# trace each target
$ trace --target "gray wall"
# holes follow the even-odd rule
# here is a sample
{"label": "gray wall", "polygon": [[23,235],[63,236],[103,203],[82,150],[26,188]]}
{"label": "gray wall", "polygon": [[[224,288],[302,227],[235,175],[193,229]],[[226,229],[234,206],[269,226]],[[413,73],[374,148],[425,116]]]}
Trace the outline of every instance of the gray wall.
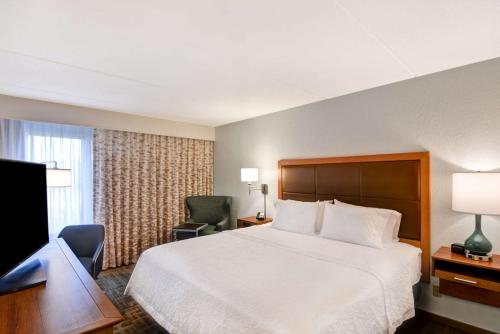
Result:
{"label": "gray wall", "polygon": [[[262,195],[256,191],[249,196],[246,185],[241,183],[239,177],[240,167],[258,167],[261,172],[261,181],[269,184],[269,203],[277,197],[277,160],[288,158],[355,155],[417,151],[426,150],[432,152],[431,169],[432,251],[454,242],[463,242],[473,229],[473,216],[451,212],[451,174],[458,171],[479,170],[500,170],[500,57],[493,60],[348,95],[216,128],[215,169],[215,193],[234,196],[234,216],[252,215],[262,209]],[[426,286],[424,295],[419,304],[420,308],[451,318],[491,330],[500,331],[500,313],[498,309],[445,296],[440,298],[432,297],[430,286]],[[484,217],[484,231],[494,245],[494,251],[500,253],[500,219],[493,217]]]}

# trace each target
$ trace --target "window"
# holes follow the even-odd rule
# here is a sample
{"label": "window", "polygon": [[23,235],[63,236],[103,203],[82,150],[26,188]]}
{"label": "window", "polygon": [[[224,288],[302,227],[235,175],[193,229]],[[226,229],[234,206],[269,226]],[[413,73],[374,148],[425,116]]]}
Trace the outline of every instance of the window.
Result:
{"label": "window", "polygon": [[0,152],[1,157],[36,162],[56,161],[59,168],[71,168],[72,180],[72,186],[63,188],[47,188],[49,224],[49,231],[52,238],[57,236],[61,229],[68,225],[87,224],[93,223],[93,205],[92,190],[93,186],[92,161],[92,129],[83,127],[35,122],[0,120],[0,140],[2,140],[2,148]]}

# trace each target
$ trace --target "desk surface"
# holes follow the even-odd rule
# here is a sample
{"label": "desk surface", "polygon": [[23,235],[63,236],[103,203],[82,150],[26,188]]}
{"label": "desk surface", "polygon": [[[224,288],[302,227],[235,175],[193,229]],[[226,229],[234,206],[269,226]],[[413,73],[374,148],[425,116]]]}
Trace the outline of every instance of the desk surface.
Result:
{"label": "desk surface", "polygon": [[62,238],[51,242],[26,261],[38,258],[44,264],[47,278],[47,284],[7,295],[0,296],[0,333],[32,334],[43,333],[112,333],[112,326],[122,321],[122,316],[84,268]]}

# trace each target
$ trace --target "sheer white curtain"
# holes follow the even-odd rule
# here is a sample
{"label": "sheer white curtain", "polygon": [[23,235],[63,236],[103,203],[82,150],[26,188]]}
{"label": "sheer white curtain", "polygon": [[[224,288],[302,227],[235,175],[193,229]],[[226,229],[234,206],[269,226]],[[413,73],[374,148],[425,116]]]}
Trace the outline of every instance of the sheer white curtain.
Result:
{"label": "sheer white curtain", "polygon": [[0,119],[0,158],[10,159],[17,160],[24,160],[24,150],[25,144],[24,139],[23,122],[19,121],[5,120]]}
{"label": "sheer white curtain", "polygon": [[58,168],[71,168],[72,178],[72,186],[63,188],[47,188],[48,201],[49,231],[52,237],[56,236],[64,226],[80,224],[93,224],[93,202],[92,143],[93,129],[84,127],[35,122],[7,120],[0,120],[0,157],[35,162],[41,162],[56,161]]}

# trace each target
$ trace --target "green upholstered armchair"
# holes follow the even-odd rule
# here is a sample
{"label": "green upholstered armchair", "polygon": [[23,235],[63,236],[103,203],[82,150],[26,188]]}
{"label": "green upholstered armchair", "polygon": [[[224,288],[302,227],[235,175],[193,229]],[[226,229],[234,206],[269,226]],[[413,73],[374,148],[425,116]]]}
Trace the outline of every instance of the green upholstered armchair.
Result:
{"label": "green upholstered armchair", "polygon": [[198,223],[205,223],[209,225],[199,233],[201,235],[205,235],[214,234],[230,228],[230,216],[232,197],[228,196],[191,196],[186,198],[186,204],[190,213],[190,217],[187,222]]}

